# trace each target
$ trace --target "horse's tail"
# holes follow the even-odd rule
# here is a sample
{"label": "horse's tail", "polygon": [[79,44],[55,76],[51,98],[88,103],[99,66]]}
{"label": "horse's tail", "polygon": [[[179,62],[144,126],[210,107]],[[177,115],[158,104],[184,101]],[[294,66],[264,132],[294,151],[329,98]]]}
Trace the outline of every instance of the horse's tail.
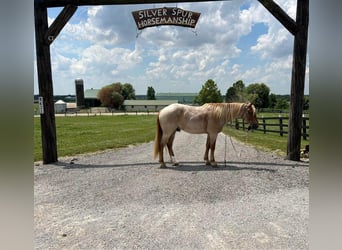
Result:
{"label": "horse's tail", "polygon": [[160,147],[160,143],[162,135],[162,130],[160,124],[159,118],[159,114],[158,114],[156,123],[157,123],[155,134],[155,138],[154,151],[154,158],[158,158],[157,157],[160,152],[159,151]]}

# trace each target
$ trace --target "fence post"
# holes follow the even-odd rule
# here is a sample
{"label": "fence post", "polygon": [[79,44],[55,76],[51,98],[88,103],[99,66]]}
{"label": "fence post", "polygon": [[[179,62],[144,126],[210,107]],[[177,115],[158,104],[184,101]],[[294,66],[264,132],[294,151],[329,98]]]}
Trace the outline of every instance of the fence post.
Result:
{"label": "fence post", "polygon": [[266,121],[264,117],[265,116],[262,116],[263,126],[263,131],[265,135],[266,133]]}
{"label": "fence post", "polygon": [[307,133],[306,128],[306,120],[304,112],[302,116],[303,117],[302,122],[303,139],[306,140],[307,140],[307,136],[306,131]]}
{"label": "fence post", "polygon": [[245,129],[245,124],[244,120],[242,120],[242,124],[243,132]]}
{"label": "fence post", "polygon": [[280,136],[283,136],[283,119],[280,113],[279,115],[279,124],[280,132]]}
{"label": "fence post", "polygon": [[235,119],[235,127],[238,131],[239,129],[239,123],[238,119]]}

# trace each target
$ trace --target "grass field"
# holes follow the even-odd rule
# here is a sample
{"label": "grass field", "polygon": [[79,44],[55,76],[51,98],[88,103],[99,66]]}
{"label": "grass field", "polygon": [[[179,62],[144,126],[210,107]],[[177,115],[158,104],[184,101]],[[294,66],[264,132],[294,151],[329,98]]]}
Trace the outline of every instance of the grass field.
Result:
{"label": "grass field", "polygon": [[[286,156],[287,140],[287,135],[281,136],[275,133],[269,133],[265,134],[260,131],[251,131],[249,132],[241,130],[242,129],[238,130],[232,127],[225,126],[223,130],[224,133],[229,135],[244,143],[252,145],[258,148],[266,151],[273,152],[281,156]],[[306,141],[308,145],[308,143],[310,142]]]}
{"label": "grass field", "polygon": [[[56,117],[57,142],[58,156],[64,156],[97,151],[108,149],[123,147],[133,144],[148,142],[154,139],[155,125],[156,123],[154,115],[140,115],[136,116],[128,115],[119,115],[121,116],[116,116],[66,117]],[[41,139],[40,122],[40,118],[34,118],[34,160],[37,161],[42,159],[42,150]]]}
{"label": "grass field", "polygon": [[[73,155],[123,147],[130,145],[152,141],[154,137],[156,122],[155,123],[156,115],[121,115],[119,116],[92,116],[88,117],[84,116],[70,117],[56,117],[57,142],[58,156],[62,156]],[[223,132],[245,143],[253,145],[264,150],[275,152],[280,155],[285,156],[287,144],[287,134],[282,137],[279,134],[271,133],[264,134],[263,132],[259,131],[248,132],[225,126]],[[40,119],[34,117],[34,161],[42,160],[42,147],[41,142]],[[302,147],[309,143],[309,140],[302,140]]]}
{"label": "grass field", "polygon": [[[234,128],[229,126],[225,126],[223,130],[224,133],[229,135],[245,143],[253,145],[261,149],[274,152],[282,156],[286,156],[288,134],[284,134],[281,137],[279,133],[274,133],[268,132],[265,134],[261,131],[252,131],[248,132],[241,129],[238,130]],[[269,117],[278,117],[280,114],[274,113],[260,113],[258,115],[259,125],[259,129],[262,129],[262,117],[268,118]],[[304,148],[305,145],[309,144],[309,136],[306,140],[301,139],[301,148]],[[279,124],[279,120],[266,120],[266,124]],[[279,130],[279,125],[275,126],[267,126],[267,129]],[[288,120],[283,118],[283,124],[288,126]],[[284,125],[283,131],[288,133],[288,127]],[[288,117],[288,114],[283,113],[281,116],[284,117]],[[310,129],[307,129],[307,133],[309,134]],[[309,119],[307,122],[307,126],[309,126]],[[309,115],[307,114],[304,116],[309,117]]]}

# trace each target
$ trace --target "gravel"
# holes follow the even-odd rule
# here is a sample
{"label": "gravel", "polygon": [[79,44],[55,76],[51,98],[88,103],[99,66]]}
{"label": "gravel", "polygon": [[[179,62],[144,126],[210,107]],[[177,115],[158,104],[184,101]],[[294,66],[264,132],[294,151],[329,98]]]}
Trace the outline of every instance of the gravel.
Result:
{"label": "gravel", "polygon": [[273,153],[262,151],[220,134],[217,141],[216,158],[220,168],[213,168],[204,164],[203,158],[206,135],[194,135],[180,132],[176,135],[174,150],[180,166],[172,166],[168,163],[167,169],[160,169],[158,161],[153,159],[153,142],[130,146],[126,148],[70,157],[60,158],[58,163],[45,165],[34,163],[34,227],[36,249],[270,249],[308,249],[309,191],[309,163],[287,161]]}

